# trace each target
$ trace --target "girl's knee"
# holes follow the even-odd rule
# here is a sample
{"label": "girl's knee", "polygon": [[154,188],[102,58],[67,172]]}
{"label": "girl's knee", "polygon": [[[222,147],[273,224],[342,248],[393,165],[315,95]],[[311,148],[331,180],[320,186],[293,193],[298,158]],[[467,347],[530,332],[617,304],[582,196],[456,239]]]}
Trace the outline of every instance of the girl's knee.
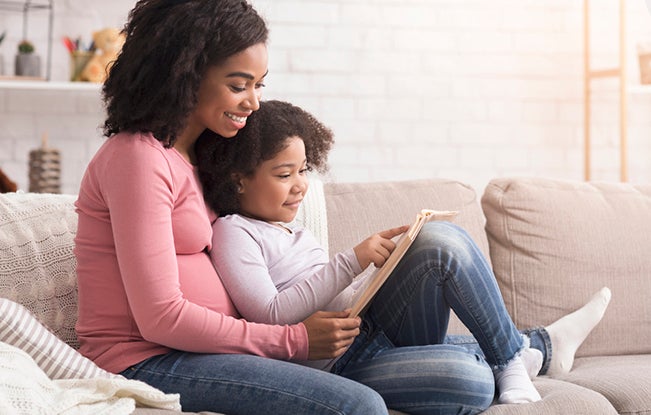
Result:
{"label": "girl's knee", "polygon": [[446,221],[433,221],[425,224],[421,230],[419,237],[433,238],[445,240],[447,239],[454,240],[464,240],[469,237],[465,229],[454,223]]}
{"label": "girl's knee", "polygon": [[478,249],[475,243],[468,233],[462,228],[456,224],[444,221],[435,221],[425,224],[414,243],[414,246],[418,249],[435,249],[444,254],[449,253],[459,258],[466,256],[474,256]]}

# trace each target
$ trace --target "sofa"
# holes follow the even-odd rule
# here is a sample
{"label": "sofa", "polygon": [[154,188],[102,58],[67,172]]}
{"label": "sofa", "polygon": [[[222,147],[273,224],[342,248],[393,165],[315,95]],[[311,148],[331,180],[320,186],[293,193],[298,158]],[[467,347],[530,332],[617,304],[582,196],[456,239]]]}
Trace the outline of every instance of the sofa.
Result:
{"label": "sofa", "polygon": [[[489,415],[518,414],[651,414],[651,254],[651,187],[621,183],[591,183],[538,178],[513,177],[493,179],[481,193],[456,180],[434,179],[371,183],[345,183],[329,182],[313,185],[299,218],[334,253],[354,245],[374,232],[413,221],[417,212],[424,208],[460,211],[454,221],[469,232],[491,263],[507,307],[519,329],[548,324],[583,305],[600,287],[607,286],[612,290],[612,299],[603,319],[578,350],[573,369],[567,374],[553,378],[541,376],[533,380],[543,399],[536,403],[516,405],[493,405],[484,413]],[[76,287],[75,264],[72,248],[76,225],[73,195],[0,193],[0,297],[19,304],[73,350],[77,346],[74,325],[76,317]],[[141,405],[133,412],[140,415],[173,414],[173,410],[146,408]],[[450,327],[450,333],[468,333],[454,315]],[[0,340],[6,341],[2,336],[4,327],[0,327]]]}

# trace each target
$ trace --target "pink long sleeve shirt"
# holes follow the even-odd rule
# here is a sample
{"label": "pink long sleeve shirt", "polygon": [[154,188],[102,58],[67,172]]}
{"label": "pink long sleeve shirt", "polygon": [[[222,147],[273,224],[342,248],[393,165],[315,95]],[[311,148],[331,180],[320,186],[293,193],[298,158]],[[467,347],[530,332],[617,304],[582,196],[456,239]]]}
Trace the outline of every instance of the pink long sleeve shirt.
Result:
{"label": "pink long sleeve shirt", "polygon": [[209,258],[212,237],[211,222],[216,216],[206,208],[195,170],[175,149],[167,149],[150,134],[120,133],[105,142],[90,163],[82,181],[76,206],[79,218],[75,250],[77,261],[79,303],[77,331],[81,346],[80,352],[108,371],[117,373],[149,357],[175,349],[201,353],[243,353],[287,360],[306,360],[308,352],[307,332],[303,324],[287,325],[272,325],[249,323],[240,318]]}

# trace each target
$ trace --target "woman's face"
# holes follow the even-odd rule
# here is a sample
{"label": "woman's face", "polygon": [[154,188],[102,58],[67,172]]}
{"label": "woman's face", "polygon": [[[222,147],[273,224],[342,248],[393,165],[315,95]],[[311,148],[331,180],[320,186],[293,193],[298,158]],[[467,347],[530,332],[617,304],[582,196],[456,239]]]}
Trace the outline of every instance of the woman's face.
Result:
{"label": "woman's face", "polygon": [[228,58],[221,64],[208,69],[200,85],[197,105],[189,117],[188,128],[194,132],[195,138],[206,128],[224,137],[233,137],[245,125],[247,117],[254,111],[258,109],[265,77],[267,73],[267,49],[265,43],[258,43]]}

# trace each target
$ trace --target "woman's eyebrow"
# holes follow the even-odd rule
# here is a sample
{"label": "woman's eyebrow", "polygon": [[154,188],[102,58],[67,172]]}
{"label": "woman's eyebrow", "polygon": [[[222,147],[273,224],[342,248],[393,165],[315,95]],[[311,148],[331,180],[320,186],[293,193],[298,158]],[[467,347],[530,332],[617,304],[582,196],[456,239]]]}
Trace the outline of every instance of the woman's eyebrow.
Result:
{"label": "woman's eyebrow", "polygon": [[[227,78],[238,77],[244,78],[246,79],[253,80],[256,78],[251,74],[243,72],[234,72],[227,75],[226,76]],[[266,77],[269,71],[267,70],[263,76],[262,77],[262,78]]]}

